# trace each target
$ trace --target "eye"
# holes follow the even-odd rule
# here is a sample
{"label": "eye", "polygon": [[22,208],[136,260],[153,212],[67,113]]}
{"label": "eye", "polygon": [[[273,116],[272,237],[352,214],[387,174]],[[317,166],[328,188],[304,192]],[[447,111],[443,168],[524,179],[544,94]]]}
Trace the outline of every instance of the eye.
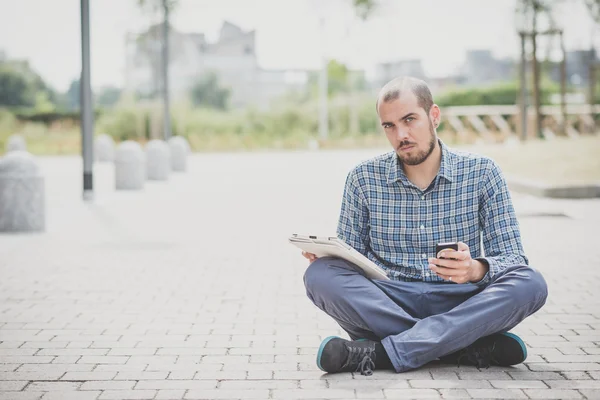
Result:
{"label": "eye", "polygon": [[392,127],[392,124],[389,124],[387,123],[383,125],[384,129],[387,129]]}
{"label": "eye", "polygon": [[412,117],[408,117],[404,120],[407,122],[410,122],[415,119]]}

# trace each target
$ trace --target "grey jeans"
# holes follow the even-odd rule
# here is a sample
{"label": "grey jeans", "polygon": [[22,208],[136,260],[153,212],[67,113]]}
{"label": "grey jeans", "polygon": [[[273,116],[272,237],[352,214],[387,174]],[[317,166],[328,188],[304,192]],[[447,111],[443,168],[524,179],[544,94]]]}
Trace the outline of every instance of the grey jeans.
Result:
{"label": "grey jeans", "polygon": [[520,265],[510,267],[498,274],[485,286],[467,284],[412,282],[373,280],[366,278],[360,269],[345,261],[334,257],[323,257],[311,263],[304,276],[307,295],[316,306],[337,321],[352,339],[366,338],[381,341],[396,371],[401,372],[419,367],[433,360],[466,347],[482,337],[495,333],[508,331],[544,305],[548,292],[545,280],[538,271],[528,266]]}

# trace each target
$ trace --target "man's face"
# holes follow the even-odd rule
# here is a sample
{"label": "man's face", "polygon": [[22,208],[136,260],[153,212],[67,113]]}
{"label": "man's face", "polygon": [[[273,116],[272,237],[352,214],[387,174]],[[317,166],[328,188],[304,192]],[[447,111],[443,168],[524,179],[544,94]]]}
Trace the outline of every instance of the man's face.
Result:
{"label": "man's face", "polygon": [[378,106],[379,118],[388,140],[395,150],[401,162],[407,165],[417,165],[426,160],[436,147],[436,135],[433,126],[433,120],[439,121],[439,109],[437,105],[433,105],[428,115],[418,103],[416,96],[410,91],[404,91],[399,98],[390,102],[380,102]]}

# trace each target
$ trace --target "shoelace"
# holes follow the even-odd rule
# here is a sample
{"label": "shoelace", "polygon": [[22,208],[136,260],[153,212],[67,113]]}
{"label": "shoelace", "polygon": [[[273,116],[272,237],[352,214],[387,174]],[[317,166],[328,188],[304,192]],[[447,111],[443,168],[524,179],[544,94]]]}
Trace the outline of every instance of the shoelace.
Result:
{"label": "shoelace", "polygon": [[460,355],[457,360],[457,367],[460,367],[460,363],[463,358],[465,358],[472,363],[479,369],[484,368],[488,369],[491,365],[492,361],[494,361],[493,354],[496,344],[495,342],[494,342],[486,346],[470,347],[466,349]]}
{"label": "shoelace", "polygon": [[376,354],[374,348],[364,347],[357,347],[349,346],[348,349],[349,353],[350,353],[347,361],[344,366],[345,367],[356,364],[357,366],[355,372],[359,372],[363,375],[368,376],[372,375],[375,368],[375,364]]}

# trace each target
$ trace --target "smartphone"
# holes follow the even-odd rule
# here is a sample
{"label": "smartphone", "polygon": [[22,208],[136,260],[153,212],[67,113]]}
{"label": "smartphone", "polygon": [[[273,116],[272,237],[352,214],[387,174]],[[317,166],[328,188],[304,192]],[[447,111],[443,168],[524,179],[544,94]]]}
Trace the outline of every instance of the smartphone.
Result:
{"label": "smartphone", "polygon": [[438,258],[438,255],[440,251],[447,249],[451,249],[455,251],[458,251],[458,243],[456,242],[447,242],[445,243],[440,243],[436,244],[435,258]]}

